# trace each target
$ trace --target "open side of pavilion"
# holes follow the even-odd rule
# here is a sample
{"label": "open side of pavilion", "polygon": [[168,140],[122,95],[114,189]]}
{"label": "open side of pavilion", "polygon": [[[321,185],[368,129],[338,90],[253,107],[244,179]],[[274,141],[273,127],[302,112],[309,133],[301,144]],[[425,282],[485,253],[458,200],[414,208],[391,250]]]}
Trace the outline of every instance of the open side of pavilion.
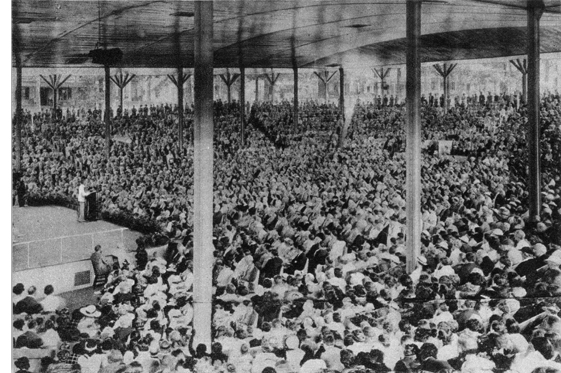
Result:
{"label": "open side of pavilion", "polygon": [[[421,234],[421,132],[420,111],[421,63],[441,61],[527,55],[527,65],[519,67],[524,77],[527,73],[530,216],[533,220],[540,214],[539,113],[539,53],[561,52],[561,4],[556,0],[466,0],[448,1],[396,0],[366,2],[315,0],[259,1],[250,0],[228,1],[71,1],[45,2],[37,0],[14,0],[12,4],[13,40],[13,64],[17,69],[16,100],[16,170],[20,168],[21,155],[22,69],[29,67],[75,67],[103,66],[105,73],[105,132],[107,158],[111,145],[110,88],[112,67],[176,68],[178,73],[174,78],[178,91],[178,104],[183,102],[184,68],[194,68],[195,111],[194,124],[194,199],[195,203],[194,252],[194,298],[196,339],[210,345],[212,252],[213,164],[213,68],[239,68],[242,90],[245,85],[245,68],[292,68],[294,72],[294,119],[298,114],[298,68],[336,68],[344,85],[344,69],[359,66],[383,67],[405,62],[406,66],[407,262],[408,272],[415,268]],[[119,48],[123,56],[100,66],[91,61],[89,51]],[[64,77],[50,78],[47,82],[55,92],[64,82]],[[444,65],[440,72],[444,80],[452,72],[453,67]],[[112,78],[119,88],[126,85],[128,77]],[[244,105],[242,105],[241,140],[244,144]],[[183,121],[181,110],[178,131],[183,141]],[[276,80],[273,72],[267,78],[273,87]],[[344,113],[344,94],[340,98],[340,111]],[[333,75],[329,73],[320,78],[326,83]],[[224,76],[227,85],[236,78]],[[383,68],[378,76],[383,80]]]}

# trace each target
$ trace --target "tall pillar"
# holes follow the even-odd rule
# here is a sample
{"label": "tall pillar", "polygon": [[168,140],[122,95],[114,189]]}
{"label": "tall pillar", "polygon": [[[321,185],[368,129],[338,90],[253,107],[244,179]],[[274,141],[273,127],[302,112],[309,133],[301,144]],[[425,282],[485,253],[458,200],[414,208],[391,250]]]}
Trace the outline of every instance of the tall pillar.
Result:
{"label": "tall pillar", "polygon": [[58,87],[54,87],[56,88],[53,88],[53,109],[56,115],[57,106],[58,92]]}
{"label": "tall pillar", "polygon": [[183,149],[183,142],[184,136],[183,132],[184,128],[184,82],[183,69],[182,67],[178,67],[177,89],[178,97],[178,145],[181,153]]}
{"label": "tall pillar", "polygon": [[396,97],[395,101],[397,107],[399,100],[399,99],[401,96],[401,68],[399,68],[397,69],[396,84]]}
{"label": "tall pillar", "polygon": [[521,99],[524,104],[525,104],[529,101],[527,101],[528,91],[527,85],[528,81],[528,76],[527,72],[525,75],[523,72],[522,77],[522,92]]}
{"label": "tall pillar", "polygon": [[23,118],[22,113],[22,67],[21,58],[17,52],[16,54],[16,89],[15,93],[16,103],[15,122],[16,148],[16,153],[15,168],[18,172],[21,171],[22,148],[21,143],[21,130]]}
{"label": "tall pillar", "polygon": [[541,209],[541,197],[540,192],[541,186],[540,173],[541,169],[540,160],[540,132],[539,128],[540,116],[540,89],[539,85],[540,79],[540,50],[539,27],[539,21],[543,12],[543,1],[528,0],[527,18],[528,46],[528,99],[527,103],[528,113],[528,134],[529,186],[529,209],[530,221],[535,222],[539,220]]}
{"label": "tall pillar", "polygon": [[294,91],[293,98],[293,124],[294,128],[298,130],[299,118],[299,100],[298,93],[299,89],[298,84],[299,84],[298,71],[298,67],[294,65],[293,69],[294,77],[294,82],[293,87]]}
{"label": "tall pillar", "polygon": [[241,147],[245,147],[245,68],[241,66],[240,71],[240,97],[239,101],[240,107],[240,125],[241,123],[240,133]]}
{"label": "tall pillar", "polygon": [[[443,108],[444,106],[444,113],[446,114],[448,111],[448,104],[447,106],[448,98],[448,76],[445,74],[443,77],[443,89],[444,103]],[[448,69],[447,68],[446,64],[444,64],[444,70]]]}
{"label": "tall pillar", "polygon": [[344,89],[345,85],[344,80],[344,71],[343,67],[340,67],[339,70],[339,108],[340,112],[344,117],[345,111],[345,106],[344,108],[345,102],[345,94]]}
{"label": "tall pillar", "polygon": [[255,102],[258,102],[259,100],[259,76],[256,76],[255,81]]}
{"label": "tall pillar", "polygon": [[196,332],[195,343],[204,343],[210,352],[211,334],[213,246],[212,242],[213,226],[213,88],[213,1],[196,1],[194,18],[195,26],[194,56],[195,100],[194,127],[194,276],[195,280],[193,291],[194,316],[193,323]]}
{"label": "tall pillar", "polygon": [[105,123],[105,145],[106,159],[109,160],[110,155],[111,137],[110,120],[111,122],[110,103],[110,67],[107,65],[104,66],[105,72],[105,119],[104,117]]}
{"label": "tall pillar", "polygon": [[406,33],[407,43],[406,66],[406,104],[407,110],[406,133],[406,201],[407,229],[406,244],[407,248],[406,267],[408,273],[412,272],[417,264],[417,258],[420,252],[421,238],[421,129],[420,113],[421,105],[420,99],[421,93],[421,64],[419,51],[421,30],[421,0],[407,0],[406,7]]}

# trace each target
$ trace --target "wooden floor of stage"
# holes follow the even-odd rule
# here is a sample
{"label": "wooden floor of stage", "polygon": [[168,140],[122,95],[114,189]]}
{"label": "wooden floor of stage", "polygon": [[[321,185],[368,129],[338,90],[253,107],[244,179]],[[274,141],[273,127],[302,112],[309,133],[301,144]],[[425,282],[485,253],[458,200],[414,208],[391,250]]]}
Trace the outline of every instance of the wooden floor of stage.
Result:
{"label": "wooden floor of stage", "polygon": [[88,258],[92,251],[91,243],[95,241],[105,247],[121,239],[126,250],[131,251],[136,249],[135,240],[142,234],[126,229],[122,231],[123,227],[101,220],[81,223],[77,221],[77,214],[75,210],[57,206],[23,207],[12,206],[12,249],[14,270],[26,269],[27,263],[22,262],[27,260],[27,242],[33,242],[31,249],[33,253],[31,260],[35,264],[30,267],[35,267],[39,264],[44,262],[50,265],[52,260],[54,250],[61,251],[60,237],[64,237],[64,245],[70,248],[76,247],[76,250],[69,250],[65,247],[64,251],[73,251],[68,255],[61,255],[62,263],[78,259]]}

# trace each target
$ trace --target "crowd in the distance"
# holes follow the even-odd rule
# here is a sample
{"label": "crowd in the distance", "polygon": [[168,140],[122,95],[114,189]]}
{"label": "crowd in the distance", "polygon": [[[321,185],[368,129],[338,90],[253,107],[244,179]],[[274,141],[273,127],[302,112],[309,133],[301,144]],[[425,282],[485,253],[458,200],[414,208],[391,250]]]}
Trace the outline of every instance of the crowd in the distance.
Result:
{"label": "crowd in the distance", "polygon": [[[30,192],[74,195],[82,178],[98,188],[104,209],[122,210],[157,221],[169,241],[165,257],[152,257],[145,252],[149,238],[140,241],[135,257],[114,265],[97,301],[78,310],[57,309],[55,313],[20,308],[15,300],[14,335],[31,333],[56,354],[41,361],[43,372],[248,372],[252,373],[381,372],[561,372],[561,169],[559,165],[561,107],[559,94],[550,94],[542,99],[542,212],[539,222],[529,222],[524,149],[525,109],[511,103],[456,105],[447,113],[428,104],[423,107],[423,140],[453,140],[457,156],[443,156],[429,149],[423,152],[422,239],[417,269],[408,275],[405,270],[405,209],[404,108],[375,103],[357,103],[345,147],[335,147],[343,120],[333,106],[309,102],[301,106],[299,124],[293,125],[289,103],[253,105],[246,148],[239,146],[239,106],[217,104],[215,144],[213,346],[193,346],[193,334],[192,149],[188,136],[184,149],[178,149],[173,113],[138,115],[118,118],[115,134],[126,140],[113,142],[109,162],[103,156],[102,126],[94,116],[70,120],[66,118],[45,130],[24,128],[24,179]],[[15,364],[24,373],[29,365],[24,357]],[[22,286],[17,285],[13,293],[21,298]],[[19,336],[14,347],[22,347]]]}

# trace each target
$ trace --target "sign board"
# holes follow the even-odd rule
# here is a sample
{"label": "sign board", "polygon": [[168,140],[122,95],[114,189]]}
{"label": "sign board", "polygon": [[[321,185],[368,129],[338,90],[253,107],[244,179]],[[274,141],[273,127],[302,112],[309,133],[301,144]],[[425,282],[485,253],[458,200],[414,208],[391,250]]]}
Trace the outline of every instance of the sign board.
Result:
{"label": "sign board", "polygon": [[453,141],[438,141],[438,147],[439,155],[447,155],[451,153],[451,152]]}

